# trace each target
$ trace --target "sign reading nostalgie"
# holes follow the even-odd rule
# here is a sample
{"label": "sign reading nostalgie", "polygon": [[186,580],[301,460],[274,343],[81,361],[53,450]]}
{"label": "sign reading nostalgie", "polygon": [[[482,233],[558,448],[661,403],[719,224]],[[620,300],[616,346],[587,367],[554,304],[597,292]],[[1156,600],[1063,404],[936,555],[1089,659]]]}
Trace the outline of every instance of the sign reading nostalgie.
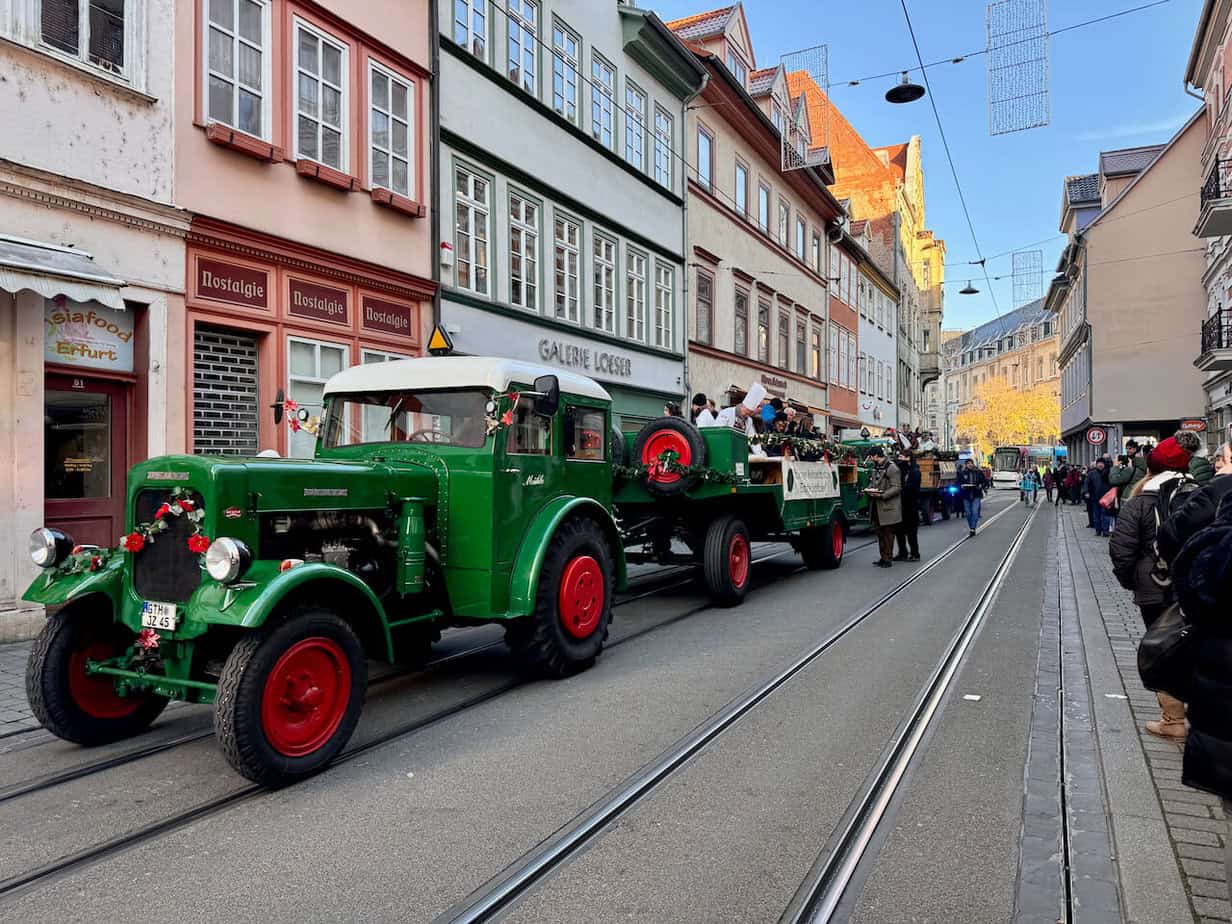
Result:
{"label": "sign reading nostalgie", "polygon": [[348,305],[349,293],[346,289],[339,289],[292,278],[289,281],[289,295],[287,310],[290,315],[322,321],[344,324],[349,323]]}
{"label": "sign reading nostalgie", "polygon": [[393,303],[365,295],[362,299],[361,326],[365,329],[400,335],[414,336],[415,309],[411,306]]}
{"label": "sign reading nostalgie", "polygon": [[784,500],[812,500],[836,498],[840,496],[839,472],[835,464],[823,462],[802,462],[784,458],[782,462],[783,474]]}
{"label": "sign reading nostalgie", "polygon": [[269,277],[266,271],[201,257],[196,263],[196,294],[201,297],[262,309],[268,309]]}
{"label": "sign reading nostalgie", "polygon": [[108,309],[96,303],[80,303],[61,297],[45,300],[45,362],[49,363],[117,372],[132,372],[134,368],[133,340],[134,324],[132,313]]}

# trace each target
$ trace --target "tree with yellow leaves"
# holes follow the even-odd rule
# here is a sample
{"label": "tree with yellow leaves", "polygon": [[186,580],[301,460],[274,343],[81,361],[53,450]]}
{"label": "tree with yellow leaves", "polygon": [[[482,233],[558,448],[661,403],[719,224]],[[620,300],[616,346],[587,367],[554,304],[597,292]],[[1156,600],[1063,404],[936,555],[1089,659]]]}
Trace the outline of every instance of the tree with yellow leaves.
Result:
{"label": "tree with yellow leaves", "polygon": [[977,389],[972,404],[956,417],[956,432],[960,442],[974,445],[987,454],[997,447],[1046,443],[1056,438],[1060,432],[1060,402],[1049,385],[1026,390],[1012,388],[1003,376],[987,380]]}

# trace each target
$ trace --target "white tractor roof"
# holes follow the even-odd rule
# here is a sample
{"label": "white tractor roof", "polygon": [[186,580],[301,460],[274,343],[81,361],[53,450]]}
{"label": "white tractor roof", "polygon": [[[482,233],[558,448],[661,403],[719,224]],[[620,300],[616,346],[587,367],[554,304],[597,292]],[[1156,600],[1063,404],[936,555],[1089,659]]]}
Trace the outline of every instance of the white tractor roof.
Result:
{"label": "white tractor roof", "polygon": [[535,364],[508,359],[485,357],[448,356],[402,360],[353,366],[333,376],[325,385],[325,394],[403,390],[453,389],[482,387],[504,392],[512,381],[528,385],[541,375],[556,375],[562,392],[607,401],[611,400],[609,393],[595,381],[582,375]]}

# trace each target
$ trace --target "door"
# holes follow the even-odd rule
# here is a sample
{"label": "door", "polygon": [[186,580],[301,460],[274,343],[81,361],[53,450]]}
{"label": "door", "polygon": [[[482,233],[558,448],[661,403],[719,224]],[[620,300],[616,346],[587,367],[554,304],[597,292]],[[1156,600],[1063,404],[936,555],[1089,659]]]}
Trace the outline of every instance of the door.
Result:
{"label": "door", "polygon": [[554,420],[536,415],[533,410],[534,399],[522,395],[513,413],[512,423],[503,430],[504,444],[500,451],[495,483],[494,508],[496,563],[501,568],[511,565],[521,545],[528,524],[550,499],[561,492],[559,452],[554,437]]}
{"label": "door", "polygon": [[127,469],[127,419],[129,385],[100,380],[49,375],[46,380],[44,437],[45,477],[45,524],[63,530],[79,544],[92,544],[104,547],[116,547],[124,525],[124,503]]}

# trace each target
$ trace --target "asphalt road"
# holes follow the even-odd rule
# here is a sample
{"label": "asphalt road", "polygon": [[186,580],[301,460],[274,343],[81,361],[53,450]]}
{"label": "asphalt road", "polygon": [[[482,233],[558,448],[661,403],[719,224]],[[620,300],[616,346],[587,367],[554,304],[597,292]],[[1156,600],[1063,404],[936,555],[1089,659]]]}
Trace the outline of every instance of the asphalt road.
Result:
{"label": "asphalt road", "polygon": [[[86,919],[145,921],[423,921],[437,917],[522,857],[729,702],[824,638],[920,566],[873,570],[874,549],[855,550],[839,572],[804,572],[790,551],[757,565],[754,591],[739,609],[708,609],[697,587],[678,577],[617,609],[609,648],[595,669],[561,682],[522,682],[490,628],[450,634],[443,647],[461,656],[431,670],[393,678],[374,687],[354,742],[363,743],[455,704],[459,711],[363,753],[294,788],[264,793],[0,898],[0,920],[43,921]],[[657,788],[511,910],[510,919],[530,921],[775,921],[859,790],[1026,515],[1020,507],[1006,515],[839,642]],[[893,822],[844,912],[863,920],[1005,920],[1012,908],[1023,760],[1039,629],[1040,565],[1050,510],[1038,519],[954,690],[984,692],[981,702],[949,702],[895,809]],[[0,802],[0,828],[19,834],[0,843],[0,880],[243,788],[208,737],[47,790]],[[135,742],[87,752],[56,742],[0,754],[0,788],[131,749]],[[179,710],[145,737],[157,741],[208,727],[208,710]],[[965,535],[965,523],[955,520],[920,531],[925,560]],[[1007,492],[986,502],[986,519],[1018,498]],[[974,874],[984,878],[975,905],[954,898],[973,889]]]}

